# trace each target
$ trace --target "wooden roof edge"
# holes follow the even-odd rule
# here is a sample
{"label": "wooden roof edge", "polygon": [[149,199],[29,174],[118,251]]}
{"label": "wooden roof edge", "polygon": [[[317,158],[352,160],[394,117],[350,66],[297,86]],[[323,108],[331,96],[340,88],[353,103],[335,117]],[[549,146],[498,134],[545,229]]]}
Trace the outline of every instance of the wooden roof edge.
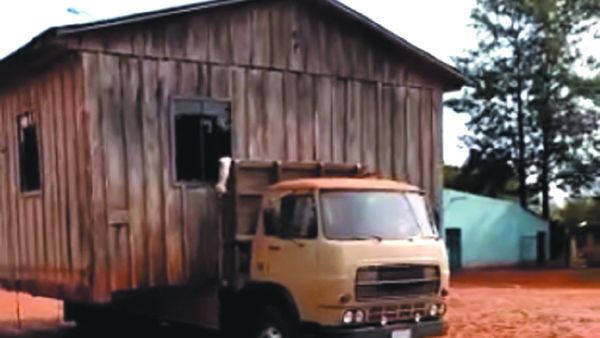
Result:
{"label": "wooden roof edge", "polygon": [[[67,35],[108,28],[123,25],[137,23],[187,13],[265,0],[211,0],[204,2],[133,14],[87,23],[55,27],[48,29],[33,39],[27,44],[0,61],[0,65],[9,59],[21,54],[25,50],[33,48],[38,44],[53,37]],[[444,62],[422,49],[412,44],[405,39],[395,34],[366,16],[343,4],[337,0],[301,0],[324,5],[336,11],[345,17],[360,24],[365,28],[375,33],[441,71],[445,80],[444,85],[444,90],[453,90],[460,89],[468,80],[459,70]]]}

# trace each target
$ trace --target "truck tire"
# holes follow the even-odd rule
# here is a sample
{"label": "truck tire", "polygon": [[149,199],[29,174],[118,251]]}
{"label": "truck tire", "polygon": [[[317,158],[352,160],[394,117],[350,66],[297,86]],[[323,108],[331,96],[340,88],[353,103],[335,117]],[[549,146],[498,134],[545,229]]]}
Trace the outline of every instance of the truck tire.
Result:
{"label": "truck tire", "polygon": [[287,316],[279,309],[273,306],[266,306],[261,313],[257,322],[256,329],[254,330],[254,334],[252,338],[297,338],[298,334],[297,330],[299,326],[292,319]]}

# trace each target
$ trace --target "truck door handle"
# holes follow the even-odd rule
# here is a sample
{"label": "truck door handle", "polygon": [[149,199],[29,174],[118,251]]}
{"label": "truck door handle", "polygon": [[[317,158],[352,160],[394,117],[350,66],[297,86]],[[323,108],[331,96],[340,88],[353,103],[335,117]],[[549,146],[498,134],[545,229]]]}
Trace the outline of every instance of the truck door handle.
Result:
{"label": "truck door handle", "polygon": [[281,249],[281,247],[276,245],[269,245],[268,248],[270,251],[280,251]]}

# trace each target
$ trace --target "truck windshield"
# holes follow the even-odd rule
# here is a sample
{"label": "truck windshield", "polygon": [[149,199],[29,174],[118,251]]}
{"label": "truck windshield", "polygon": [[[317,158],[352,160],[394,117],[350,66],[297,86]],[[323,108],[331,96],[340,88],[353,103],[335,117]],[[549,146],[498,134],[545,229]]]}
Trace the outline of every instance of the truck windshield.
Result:
{"label": "truck windshield", "polygon": [[326,191],[321,194],[322,211],[324,227],[324,232],[327,238],[345,240],[357,240],[373,238],[382,239],[406,239],[414,237],[428,237],[435,236],[435,232],[431,223],[424,197],[416,193],[409,193],[382,191]]}

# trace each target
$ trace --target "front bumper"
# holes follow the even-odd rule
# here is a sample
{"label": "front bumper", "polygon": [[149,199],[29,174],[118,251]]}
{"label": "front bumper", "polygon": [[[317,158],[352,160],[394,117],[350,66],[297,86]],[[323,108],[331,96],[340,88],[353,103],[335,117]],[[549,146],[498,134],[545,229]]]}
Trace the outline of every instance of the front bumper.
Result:
{"label": "front bumper", "polygon": [[425,321],[418,323],[406,323],[392,324],[384,326],[366,327],[342,328],[337,328],[321,327],[316,330],[313,337],[324,338],[350,338],[354,337],[361,338],[392,338],[393,331],[410,329],[411,333],[411,338],[434,337],[444,336],[448,330],[448,326],[447,322],[440,320],[437,321]]}

